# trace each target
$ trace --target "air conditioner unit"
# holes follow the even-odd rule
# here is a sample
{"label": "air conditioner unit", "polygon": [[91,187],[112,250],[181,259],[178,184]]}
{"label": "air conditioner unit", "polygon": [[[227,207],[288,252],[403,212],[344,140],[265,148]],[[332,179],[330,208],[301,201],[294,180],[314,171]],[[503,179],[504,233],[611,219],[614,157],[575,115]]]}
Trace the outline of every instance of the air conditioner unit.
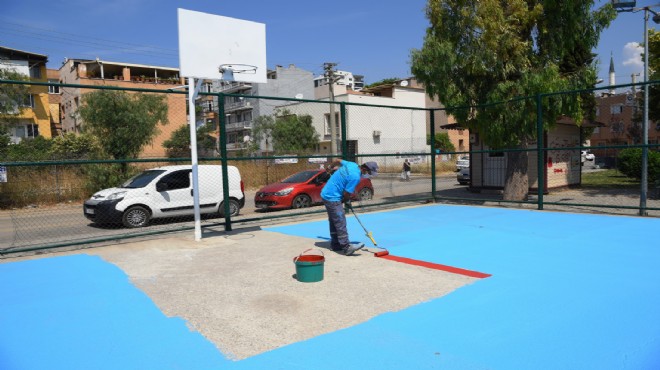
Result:
{"label": "air conditioner unit", "polygon": [[374,130],[373,132],[373,136],[376,137],[380,137],[381,135],[381,131],[379,130]]}

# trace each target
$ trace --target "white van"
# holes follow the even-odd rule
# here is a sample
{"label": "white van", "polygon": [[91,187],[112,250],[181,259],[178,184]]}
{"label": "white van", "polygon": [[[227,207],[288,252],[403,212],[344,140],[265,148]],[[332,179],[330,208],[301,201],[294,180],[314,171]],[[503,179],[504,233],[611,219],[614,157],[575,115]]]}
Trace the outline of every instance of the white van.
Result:
{"label": "white van", "polygon": [[[191,164],[179,166],[166,166],[147,170],[129,179],[119,187],[100,190],[84,203],[84,215],[90,220],[96,223],[120,223],[129,228],[142,227],[147,225],[151,219],[194,215],[194,207]],[[199,165],[198,169],[200,214],[216,213],[223,218],[225,209],[223,202],[222,166],[216,165]],[[229,208],[231,216],[236,216],[245,203],[244,185],[237,167],[228,166],[229,184]]]}

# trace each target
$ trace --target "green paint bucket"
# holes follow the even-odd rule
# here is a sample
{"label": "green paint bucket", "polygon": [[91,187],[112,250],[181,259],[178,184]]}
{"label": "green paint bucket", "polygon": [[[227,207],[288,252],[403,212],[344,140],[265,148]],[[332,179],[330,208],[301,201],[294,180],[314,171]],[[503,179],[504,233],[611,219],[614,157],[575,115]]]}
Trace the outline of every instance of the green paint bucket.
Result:
{"label": "green paint bucket", "polygon": [[324,263],[325,259],[322,251],[316,250],[320,254],[305,254],[313,249],[309,249],[304,251],[298,256],[293,259],[296,269],[296,277],[299,282],[315,282],[322,281],[324,276]]}

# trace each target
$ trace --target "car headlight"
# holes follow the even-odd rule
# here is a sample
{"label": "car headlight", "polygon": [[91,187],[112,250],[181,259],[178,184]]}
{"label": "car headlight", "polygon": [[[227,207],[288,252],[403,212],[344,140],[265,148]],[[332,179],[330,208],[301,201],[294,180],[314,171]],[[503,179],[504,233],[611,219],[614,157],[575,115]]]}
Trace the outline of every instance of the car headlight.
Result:
{"label": "car headlight", "polygon": [[123,192],[118,192],[110,194],[107,198],[107,200],[119,200],[123,199],[126,193],[126,191],[121,191]]}
{"label": "car headlight", "polygon": [[274,193],[274,195],[279,196],[285,196],[289,194],[293,191],[293,187],[288,187],[290,188],[286,188]]}

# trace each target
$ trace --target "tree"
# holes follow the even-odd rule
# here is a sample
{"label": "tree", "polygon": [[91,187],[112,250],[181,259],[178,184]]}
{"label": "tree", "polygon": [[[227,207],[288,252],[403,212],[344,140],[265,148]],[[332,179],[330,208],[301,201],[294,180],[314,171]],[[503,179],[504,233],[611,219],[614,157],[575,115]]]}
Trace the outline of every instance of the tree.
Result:
{"label": "tree", "polygon": [[52,140],[39,136],[31,138],[25,138],[16,144],[8,145],[4,151],[6,154],[2,157],[9,161],[42,161],[51,159],[51,154]]}
{"label": "tree", "polygon": [[275,121],[272,130],[273,147],[275,152],[279,154],[296,153],[303,153],[315,150],[319,142],[319,136],[312,124],[312,117],[309,115],[300,115],[293,114],[285,109],[275,113]]}
{"label": "tree", "polygon": [[64,135],[56,137],[52,139],[52,145],[50,149],[52,159],[92,159],[100,152],[100,144],[95,138],[87,134],[78,135],[73,133],[65,133]]}
{"label": "tree", "polygon": [[253,139],[250,143],[248,150],[250,152],[258,151],[262,142],[264,143],[265,147],[264,146],[265,151],[269,151],[269,145],[272,144],[273,130],[275,126],[275,119],[271,116],[267,115],[263,115],[256,118],[253,123],[253,127],[252,131]]}
{"label": "tree", "polygon": [[83,105],[77,110],[84,122],[83,131],[98,138],[104,153],[114,159],[121,159],[136,158],[141,151],[143,146],[152,141],[159,131],[157,127],[158,123],[168,124],[167,114],[168,108],[163,95],[137,93],[133,94],[122,91],[102,90],[88,93],[83,96]]}
{"label": "tree", "polygon": [[[0,86],[0,152],[4,152],[7,146],[10,142],[10,137],[8,131],[9,125],[17,120],[23,109],[22,103],[29,94],[29,90],[27,85],[11,83],[2,83]],[[29,81],[28,77],[12,68],[4,68],[0,67],[0,80],[21,81]]]}
{"label": "tree", "polygon": [[[492,149],[526,148],[536,140],[536,103],[534,99],[516,99],[522,97],[564,90],[594,87],[596,80],[596,68],[591,51],[597,44],[601,32],[616,15],[610,4],[592,12],[593,1],[568,0],[559,2],[554,0],[512,0],[508,1],[484,0],[478,2],[458,0],[429,0],[426,13],[431,25],[427,30],[422,49],[411,51],[412,73],[426,88],[428,94],[439,99],[448,108],[447,113],[453,115],[461,125],[479,133],[483,141]],[[551,128],[560,115],[571,116],[577,123],[592,115],[593,102],[583,94],[566,94],[544,98],[542,109],[544,130]],[[528,151],[513,151],[508,153],[506,178],[503,196],[505,200],[524,200],[528,191]]]}
{"label": "tree", "polygon": [[[618,155],[618,169],[627,176],[632,178],[641,179],[641,174],[642,148],[627,148],[620,151]],[[648,153],[648,181],[652,183],[660,181],[660,152],[650,151]]]}
{"label": "tree", "polygon": [[[451,141],[450,141],[448,133],[444,132],[436,133],[434,143],[435,148],[440,150],[443,152],[455,152],[455,147]],[[427,145],[431,145],[431,139],[430,135],[427,135]]]}
{"label": "tree", "polygon": [[[191,144],[190,139],[190,130],[189,125],[183,125],[172,133],[169,139],[163,142],[163,147],[166,147],[167,156],[171,158],[185,158],[190,157]],[[197,129],[196,135],[198,151],[212,151],[216,149],[216,140],[211,135],[215,129],[215,124],[212,122],[208,122]]]}
{"label": "tree", "polygon": [[[0,86],[0,122],[4,122],[9,118],[14,118],[20,113],[23,108],[21,104],[29,94],[29,90],[27,85],[11,83],[2,83]],[[0,68],[0,80],[21,81],[29,81],[28,77],[12,68]]]}

